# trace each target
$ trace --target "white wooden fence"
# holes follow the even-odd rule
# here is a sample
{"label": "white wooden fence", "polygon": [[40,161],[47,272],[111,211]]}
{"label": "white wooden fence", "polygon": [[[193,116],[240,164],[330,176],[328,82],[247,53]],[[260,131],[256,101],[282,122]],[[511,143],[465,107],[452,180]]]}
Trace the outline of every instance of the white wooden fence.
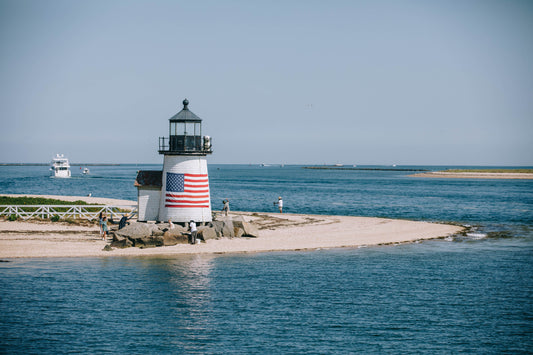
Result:
{"label": "white wooden fence", "polygon": [[66,218],[94,220],[98,218],[100,212],[107,214],[108,218],[111,217],[120,219],[123,215],[128,214],[131,216],[137,215],[137,205],[122,205],[118,206],[114,205],[0,205],[0,216],[9,216],[14,215],[25,220],[34,217],[43,218],[50,218],[57,215],[61,219],[68,219]]}

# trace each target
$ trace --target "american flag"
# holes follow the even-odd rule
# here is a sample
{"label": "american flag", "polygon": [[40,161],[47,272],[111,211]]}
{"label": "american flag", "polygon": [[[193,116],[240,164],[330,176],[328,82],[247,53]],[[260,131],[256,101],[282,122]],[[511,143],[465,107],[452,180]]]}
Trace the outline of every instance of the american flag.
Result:
{"label": "american flag", "polygon": [[182,208],[208,208],[210,200],[209,197],[209,191],[208,174],[181,174],[166,172],[166,192],[165,207]]}

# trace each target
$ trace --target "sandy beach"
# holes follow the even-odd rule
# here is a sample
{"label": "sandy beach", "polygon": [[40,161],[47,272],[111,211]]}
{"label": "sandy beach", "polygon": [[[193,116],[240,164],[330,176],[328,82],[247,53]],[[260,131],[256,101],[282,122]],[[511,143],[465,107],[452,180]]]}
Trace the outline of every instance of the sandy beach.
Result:
{"label": "sandy beach", "polygon": [[484,179],[533,179],[533,174],[529,173],[498,173],[476,172],[454,172],[437,171],[433,172],[427,172],[410,175],[410,176],[415,177],[445,178],[449,178]]}
{"label": "sandy beach", "polygon": [[[71,225],[62,222],[24,221],[0,221],[0,259],[46,257],[143,256],[214,253],[233,253],[302,250],[309,250],[327,248],[358,247],[386,244],[405,243],[448,236],[460,232],[463,227],[451,225],[416,221],[361,217],[266,213],[234,212],[229,216],[243,216],[245,220],[254,223],[259,228],[260,238],[223,238],[196,245],[178,245],[144,249],[134,248],[102,250],[110,241],[102,241],[99,237],[98,225],[86,226]],[[66,196],[43,196],[66,200]],[[96,199],[85,197],[70,197],[74,199]],[[124,201],[125,205],[133,201]]]}

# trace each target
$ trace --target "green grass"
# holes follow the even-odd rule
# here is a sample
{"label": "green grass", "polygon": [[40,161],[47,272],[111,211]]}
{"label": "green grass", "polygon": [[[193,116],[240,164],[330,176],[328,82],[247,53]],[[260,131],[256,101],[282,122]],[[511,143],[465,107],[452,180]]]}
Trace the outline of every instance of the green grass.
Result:
{"label": "green grass", "polygon": [[533,169],[447,169],[449,170],[445,170],[445,172],[458,173],[471,173],[469,172],[476,173],[528,173],[532,174],[533,173]]}
{"label": "green grass", "polygon": [[22,197],[16,197],[0,196],[0,205],[87,205],[87,203],[83,201],[79,200],[73,202],[69,201],[65,201],[54,199],[20,196]]}

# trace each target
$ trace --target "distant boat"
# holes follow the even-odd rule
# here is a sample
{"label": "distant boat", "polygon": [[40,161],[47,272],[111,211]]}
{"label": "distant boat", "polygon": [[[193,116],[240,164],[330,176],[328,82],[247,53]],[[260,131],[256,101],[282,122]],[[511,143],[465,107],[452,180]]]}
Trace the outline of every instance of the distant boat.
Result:
{"label": "distant boat", "polygon": [[83,170],[82,174],[84,175],[88,175],[90,172],[90,171],[86,166]]}
{"label": "distant boat", "polygon": [[70,166],[69,162],[67,158],[65,158],[63,154],[56,154],[56,155],[52,160],[50,169],[51,175],[51,177],[64,178],[70,178],[71,176]]}
{"label": "distant boat", "polygon": [[261,166],[263,167],[267,167],[271,165],[263,163],[262,163]]}
{"label": "distant boat", "polygon": [[345,165],[339,163],[334,165],[336,167],[341,167]]}

